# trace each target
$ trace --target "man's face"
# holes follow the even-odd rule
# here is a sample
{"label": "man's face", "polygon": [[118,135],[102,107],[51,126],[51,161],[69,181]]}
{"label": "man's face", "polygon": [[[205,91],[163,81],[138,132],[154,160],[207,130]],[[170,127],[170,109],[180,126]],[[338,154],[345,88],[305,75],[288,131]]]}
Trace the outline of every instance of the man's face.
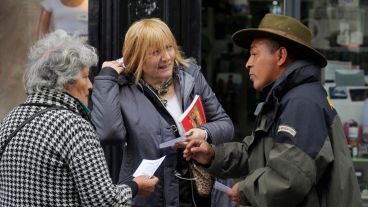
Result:
{"label": "man's face", "polygon": [[279,49],[273,52],[271,50],[271,43],[266,39],[253,39],[250,49],[250,56],[245,66],[249,71],[250,80],[253,82],[253,86],[256,90],[260,90],[271,83],[277,79],[282,72],[278,65],[278,61],[280,57]]}

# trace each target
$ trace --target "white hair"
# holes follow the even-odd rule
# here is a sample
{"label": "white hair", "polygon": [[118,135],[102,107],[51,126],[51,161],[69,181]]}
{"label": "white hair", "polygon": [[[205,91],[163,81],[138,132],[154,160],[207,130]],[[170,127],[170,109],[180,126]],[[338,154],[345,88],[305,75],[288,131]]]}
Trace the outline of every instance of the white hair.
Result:
{"label": "white hair", "polygon": [[31,48],[28,55],[28,60],[26,70],[23,78],[25,89],[28,94],[34,93],[43,89],[54,89],[62,91],[65,91],[64,86],[68,83],[73,83],[80,77],[82,69],[85,67],[90,67],[96,65],[98,61],[98,57],[93,47],[87,44],[80,38],[76,36],[69,36],[64,30],[57,30],[54,32],[50,33],[40,40],[35,43]]}

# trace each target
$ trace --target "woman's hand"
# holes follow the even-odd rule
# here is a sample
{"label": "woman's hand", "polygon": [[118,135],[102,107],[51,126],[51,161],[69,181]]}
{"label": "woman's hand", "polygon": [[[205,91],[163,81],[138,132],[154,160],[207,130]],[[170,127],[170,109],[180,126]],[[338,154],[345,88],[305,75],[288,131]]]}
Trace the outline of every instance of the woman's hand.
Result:
{"label": "woman's hand", "polygon": [[102,68],[109,67],[113,68],[118,74],[120,74],[124,71],[125,67],[124,69],[123,64],[119,63],[118,62],[114,60],[115,61],[106,61],[102,64]]}
{"label": "woman's hand", "polygon": [[193,128],[191,129],[184,134],[185,138],[185,141],[189,142],[190,141],[196,139],[200,139],[205,140],[206,136],[206,132],[205,129],[199,128]]}
{"label": "woman's hand", "polygon": [[184,134],[184,141],[180,142],[177,142],[174,146],[174,148],[185,148],[189,141],[190,142],[192,140],[205,140],[206,136],[206,133],[204,129],[198,128],[192,128]]}
{"label": "woman's hand", "polygon": [[137,184],[138,186],[138,191],[137,195],[142,196],[147,196],[153,192],[155,188],[155,187],[159,180],[158,178],[154,176],[151,178],[149,178],[145,176],[138,176],[133,179]]}

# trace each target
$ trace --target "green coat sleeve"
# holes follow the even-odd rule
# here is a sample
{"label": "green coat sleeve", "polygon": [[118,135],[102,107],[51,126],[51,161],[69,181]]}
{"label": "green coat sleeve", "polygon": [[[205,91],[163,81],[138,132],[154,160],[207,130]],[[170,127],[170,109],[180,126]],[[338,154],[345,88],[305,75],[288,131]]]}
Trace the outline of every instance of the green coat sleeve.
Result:
{"label": "green coat sleeve", "polygon": [[238,191],[241,201],[245,203],[249,201],[253,206],[266,207],[271,207],[298,206],[298,203],[303,202],[303,200],[316,182],[316,167],[313,159],[303,151],[292,145],[283,143],[275,143],[269,154],[269,159],[265,167],[259,168],[253,171],[249,172],[248,165],[248,146],[246,142],[247,137],[242,143],[226,143],[215,147],[215,157],[211,165],[208,170],[213,176],[221,178],[227,178],[246,177],[240,182]]}
{"label": "green coat sleeve", "polygon": [[214,159],[211,165],[207,170],[214,176],[220,178],[229,178],[229,177],[233,178],[245,176],[248,172],[248,144],[245,142],[240,143],[238,142],[233,142],[229,143],[225,143],[214,147],[215,155]]}
{"label": "green coat sleeve", "polygon": [[289,144],[285,144],[275,143],[269,154],[269,159],[266,166],[258,169],[251,173],[243,180],[239,184],[238,192],[242,201],[249,201],[253,206],[266,207],[282,207],[286,206],[290,207],[297,206],[304,200],[316,182],[316,167],[312,158],[301,150],[294,146]]}

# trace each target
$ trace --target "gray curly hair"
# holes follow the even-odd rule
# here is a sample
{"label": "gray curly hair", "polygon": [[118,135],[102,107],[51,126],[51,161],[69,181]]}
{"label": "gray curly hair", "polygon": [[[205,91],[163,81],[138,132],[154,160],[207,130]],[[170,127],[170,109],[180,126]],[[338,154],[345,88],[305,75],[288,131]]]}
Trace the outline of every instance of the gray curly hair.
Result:
{"label": "gray curly hair", "polygon": [[57,30],[49,34],[34,44],[31,48],[28,55],[28,60],[26,70],[23,79],[25,89],[28,95],[40,91],[43,89],[55,89],[61,91],[65,91],[64,87],[67,83],[72,84],[79,78],[84,67],[90,67],[96,65],[98,61],[98,57],[93,47],[86,44],[81,38],[74,36],[69,36],[64,30]]}

